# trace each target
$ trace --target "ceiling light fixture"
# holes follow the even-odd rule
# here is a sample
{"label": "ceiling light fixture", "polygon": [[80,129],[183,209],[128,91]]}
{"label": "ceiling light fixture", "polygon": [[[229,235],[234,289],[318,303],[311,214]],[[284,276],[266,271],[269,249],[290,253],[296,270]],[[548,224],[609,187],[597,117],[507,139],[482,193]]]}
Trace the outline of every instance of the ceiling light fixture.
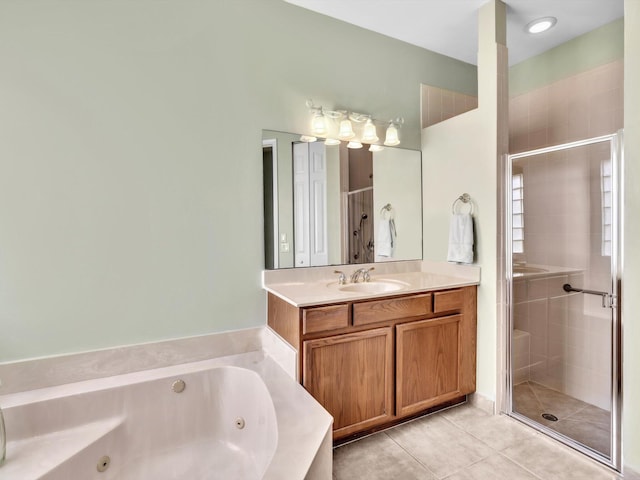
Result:
{"label": "ceiling light fixture", "polygon": [[557,23],[557,19],[554,17],[544,17],[534,20],[526,25],[525,29],[528,33],[533,34],[538,34],[546,31],[550,29]]}
{"label": "ceiling light fixture", "polygon": [[339,140],[354,141],[348,148],[361,148],[363,143],[373,145],[380,141],[377,131],[377,126],[387,126],[386,135],[384,144],[390,146],[399,145],[398,129],[404,123],[404,119],[400,117],[390,120],[375,119],[372,115],[343,110],[326,110],[321,106],[314,105],[312,100],[307,100],[306,105],[312,115],[310,133],[315,137],[325,138],[325,145],[337,145]]}

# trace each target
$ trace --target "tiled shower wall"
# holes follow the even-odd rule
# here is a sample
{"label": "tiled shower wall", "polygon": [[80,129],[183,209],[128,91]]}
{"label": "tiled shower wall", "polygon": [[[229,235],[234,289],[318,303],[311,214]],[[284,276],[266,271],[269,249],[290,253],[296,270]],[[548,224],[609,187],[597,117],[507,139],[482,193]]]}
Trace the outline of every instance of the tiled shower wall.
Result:
{"label": "tiled shower wall", "polygon": [[474,109],[478,107],[478,100],[477,96],[473,96],[449,90],[422,84],[421,91],[421,116],[421,127],[425,128],[453,117]]}
{"label": "tiled shower wall", "polygon": [[583,283],[582,272],[562,274],[527,276],[514,279],[514,326],[516,330],[514,336],[514,382],[532,381],[592,404],[606,410],[610,410],[610,367],[611,341],[609,322],[605,318],[584,314],[584,303],[581,294],[567,294],[561,288],[565,282],[579,288]]}
{"label": "tiled shower wall", "polygon": [[612,133],[623,127],[623,61],[619,60],[561,80],[541,88],[510,98],[509,121],[510,153],[516,153]]}
{"label": "tiled shower wall", "polygon": [[[566,295],[561,290],[562,277],[548,277],[514,283],[515,303],[515,326],[518,330],[518,342],[513,347],[526,350],[514,352],[518,358],[518,380],[530,379],[606,409],[609,405],[610,346],[611,342],[609,310],[601,308],[601,298],[587,295]],[[524,175],[525,248],[524,259],[529,263],[566,267],[583,270],[584,289],[609,290],[610,257],[602,255],[602,213],[600,172],[602,161],[608,158],[608,145],[600,144],[528,158],[520,162],[517,167]],[[623,62],[617,61],[510,99],[510,153],[516,153],[612,133],[623,127]]]}

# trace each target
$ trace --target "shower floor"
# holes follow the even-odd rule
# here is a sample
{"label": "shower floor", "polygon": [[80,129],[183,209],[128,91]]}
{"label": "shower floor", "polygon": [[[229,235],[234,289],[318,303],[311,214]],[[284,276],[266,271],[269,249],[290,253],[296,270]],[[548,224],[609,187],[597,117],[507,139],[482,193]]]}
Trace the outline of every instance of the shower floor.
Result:
{"label": "shower floor", "polygon": [[[530,381],[513,386],[513,411],[529,418],[539,423],[579,442],[605,455],[610,457],[610,440],[611,436],[610,427],[611,417],[609,412],[559,392]],[[542,417],[542,413],[548,413],[557,417],[558,421],[551,421]]]}

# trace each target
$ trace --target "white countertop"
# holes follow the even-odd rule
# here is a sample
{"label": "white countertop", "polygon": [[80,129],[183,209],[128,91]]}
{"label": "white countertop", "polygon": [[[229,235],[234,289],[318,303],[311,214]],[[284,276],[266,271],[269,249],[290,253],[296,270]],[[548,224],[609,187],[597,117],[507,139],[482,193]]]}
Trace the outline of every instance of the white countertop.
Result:
{"label": "white countertop", "polygon": [[582,273],[584,270],[571,267],[535,264],[525,263],[527,264],[513,264],[513,277],[515,280],[525,278],[543,277],[573,274]]}
{"label": "white countertop", "polygon": [[323,304],[385,297],[467,286],[480,284],[480,268],[475,266],[464,266],[448,264],[443,262],[412,262],[414,265],[403,265],[391,266],[387,264],[363,265],[351,265],[339,267],[348,277],[351,271],[364,267],[375,266],[375,270],[371,272],[371,282],[381,281],[400,282],[405,284],[402,289],[380,293],[344,291],[339,289],[337,278],[333,267],[320,267],[315,275],[310,273],[310,269],[304,269],[298,276],[295,269],[288,270],[286,275],[279,272],[276,279],[267,274],[263,275],[263,288],[296,307],[305,307]]}

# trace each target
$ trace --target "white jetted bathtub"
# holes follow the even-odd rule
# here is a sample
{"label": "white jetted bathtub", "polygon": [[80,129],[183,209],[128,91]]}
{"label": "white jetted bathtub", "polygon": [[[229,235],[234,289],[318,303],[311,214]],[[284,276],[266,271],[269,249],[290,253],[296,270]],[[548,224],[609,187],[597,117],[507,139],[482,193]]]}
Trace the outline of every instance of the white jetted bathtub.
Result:
{"label": "white jetted bathtub", "polygon": [[319,455],[330,455],[331,417],[269,357],[260,351],[239,355],[99,379],[4,396],[2,402],[8,435],[7,462],[0,469],[0,479],[23,480],[35,479],[50,480],[121,480],[274,479],[283,480],[324,477],[313,473],[313,465]]}

